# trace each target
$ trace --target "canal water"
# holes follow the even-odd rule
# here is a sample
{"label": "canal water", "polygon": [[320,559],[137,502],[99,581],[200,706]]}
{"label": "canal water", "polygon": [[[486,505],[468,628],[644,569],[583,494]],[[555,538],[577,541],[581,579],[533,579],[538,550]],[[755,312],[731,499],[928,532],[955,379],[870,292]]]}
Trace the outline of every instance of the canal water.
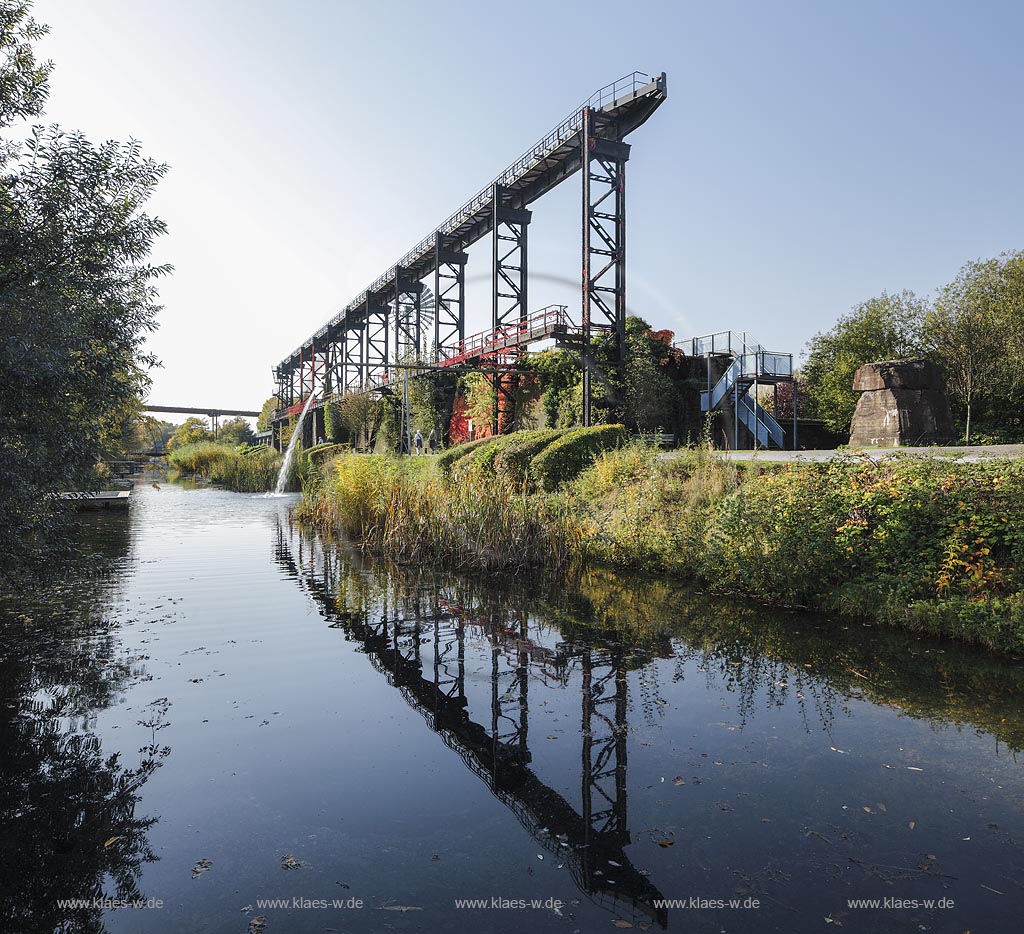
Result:
{"label": "canal water", "polygon": [[464,577],[385,567],[299,526],[290,514],[296,500],[149,484],[139,488],[129,515],[87,515],[87,540],[104,555],[101,565],[2,611],[0,645],[0,930],[7,932],[584,932],[626,929],[697,932],[936,931],[1016,931],[1024,901],[1024,677],[1021,666],[957,646],[868,626],[712,599],[670,583],[594,573],[559,581]]}

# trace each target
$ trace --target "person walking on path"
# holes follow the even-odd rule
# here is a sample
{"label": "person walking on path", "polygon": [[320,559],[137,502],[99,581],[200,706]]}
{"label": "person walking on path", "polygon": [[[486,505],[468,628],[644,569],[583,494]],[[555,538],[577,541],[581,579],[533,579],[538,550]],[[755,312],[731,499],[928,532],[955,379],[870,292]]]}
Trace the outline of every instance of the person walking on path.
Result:
{"label": "person walking on path", "polygon": [[414,436],[415,453],[417,456],[422,454],[423,438],[421,431],[417,430]]}
{"label": "person walking on path", "polygon": [[437,444],[437,434],[435,429],[431,427],[427,440],[430,455],[434,455]]}

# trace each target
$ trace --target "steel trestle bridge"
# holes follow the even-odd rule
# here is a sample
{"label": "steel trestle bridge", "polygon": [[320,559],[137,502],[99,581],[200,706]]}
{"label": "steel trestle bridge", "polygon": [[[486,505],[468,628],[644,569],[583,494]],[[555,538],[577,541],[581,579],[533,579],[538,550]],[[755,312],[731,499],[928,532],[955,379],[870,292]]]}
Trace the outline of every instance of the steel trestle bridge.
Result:
{"label": "steel trestle bridge", "polygon": [[[611,360],[605,365],[620,373],[624,362],[626,306],[626,223],[625,168],[631,150],[624,137],[645,123],[667,97],[666,77],[634,72],[599,90],[387,270],[273,369],[279,401],[278,421],[288,416],[311,393],[326,395],[379,390],[401,369],[473,366],[492,372],[497,390],[502,391],[500,372],[509,368],[529,344],[550,336],[578,349],[583,362],[584,424],[591,424],[590,388],[596,365],[589,350],[595,335],[610,337]],[[553,306],[531,314],[528,287],[528,230],[533,202],[582,169],[581,256],[581,306],[579,320],[573,324],[564,306]],[[466,250],[489,234],[491,238],[491,329],[467,338],[465,286]]]}

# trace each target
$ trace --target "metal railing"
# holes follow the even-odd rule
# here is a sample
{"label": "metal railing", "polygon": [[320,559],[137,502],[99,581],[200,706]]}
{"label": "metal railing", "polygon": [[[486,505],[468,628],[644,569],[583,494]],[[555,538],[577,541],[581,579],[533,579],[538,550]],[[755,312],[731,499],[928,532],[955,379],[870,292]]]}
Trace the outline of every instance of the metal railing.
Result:
{"label": "metal railing", "polygon": [[546,306],[523,320],[512,322],[497,328],[469,336],[457,345],[438,348],[438,366],[452,366],[474,357],[504,352],[551,336],[559,330],[567,331],[575,326],[567,314],[567,306],[555,304]]}
{"label": "metal railing", "polygon": [[765,350],[763,346],[749,338],[746,332],[734,332],[730,330],[676,342],[672,346],[690,356],[720,355],[734,357],[738,362],[737,371],[734,378],[775,377],[793,377],[793,355]]}

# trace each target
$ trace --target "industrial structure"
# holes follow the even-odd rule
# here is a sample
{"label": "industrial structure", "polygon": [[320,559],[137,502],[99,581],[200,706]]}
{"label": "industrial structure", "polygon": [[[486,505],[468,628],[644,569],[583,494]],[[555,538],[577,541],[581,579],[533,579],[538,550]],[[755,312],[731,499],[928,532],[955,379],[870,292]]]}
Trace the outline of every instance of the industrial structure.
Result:
{"label": "industrial structure", "polygon": [[[666,76],[634,72],[599,90],[373,282],[274,368],[278,402],[275,427],[301,412],[311,393],[316,396],[310,441],[323,435],[323,407],[328,399],[354,393],[395,394],[398,383],[439,371],[485,373],[493,384],[492,431],[498,432],[502,398],[511,396],[515,366],[530,345],[549,339],[580,354],[582,374],[582,423],[591,424],[595,379],[607,386],[622,385],[626,350],[626,166],[631,150],[624,138],[645,123],[667,98]],[[792,380],[792,356],[774,353],[727,333],[674,344],[673,353],[700,358],[709,386],[700,404],[706,413],[727,409],[733,420],[731,446],[739,446],[741,424],[756,446],[795,446],[795,420],[791,434],[758,403],[758,387]],[[581,299],[578,317],[562,305],[533,310],[529,303],[528,231],[534,202],[577,172],[581,172]],[[466,249],[489,235],[491,242],[491,326],[480,333],[466,336]],[[601,359],[593,350],[600,339]]]}

